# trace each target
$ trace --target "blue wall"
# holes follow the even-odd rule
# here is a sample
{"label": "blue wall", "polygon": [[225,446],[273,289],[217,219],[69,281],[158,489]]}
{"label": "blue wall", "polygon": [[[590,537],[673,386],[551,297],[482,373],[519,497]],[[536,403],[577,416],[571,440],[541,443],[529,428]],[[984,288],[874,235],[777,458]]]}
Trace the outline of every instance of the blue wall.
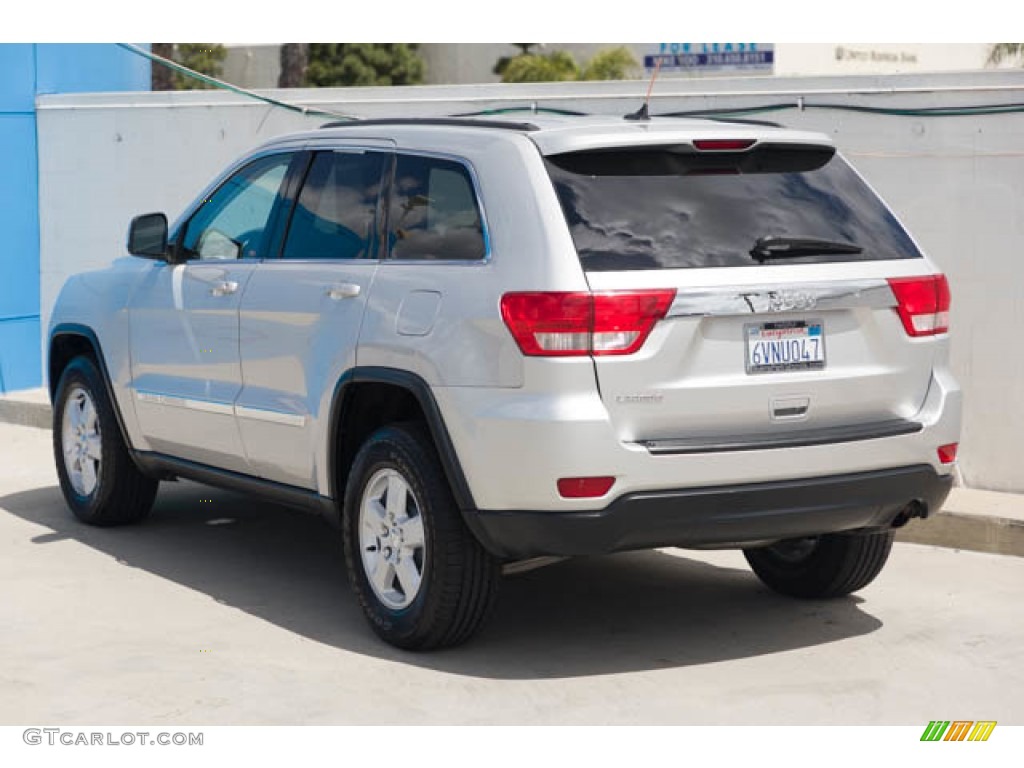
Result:
{"label": "blue wall", "polygon": [[133,90],[150,90],[150,64],[147,60],[111,44],[0,44],[0,145],[3,149],[3,171],[0,175],[0,231],[3,235],[0,251],[0,393],[41,385],[38,182],[35,101],[36,94]]}
{"label": "blue wall", "polygon": [[41,44],[32,46],[36,52],[36,94],[125,91],[149,91],[151,86],[151,65],[147,59],[112,44]]}

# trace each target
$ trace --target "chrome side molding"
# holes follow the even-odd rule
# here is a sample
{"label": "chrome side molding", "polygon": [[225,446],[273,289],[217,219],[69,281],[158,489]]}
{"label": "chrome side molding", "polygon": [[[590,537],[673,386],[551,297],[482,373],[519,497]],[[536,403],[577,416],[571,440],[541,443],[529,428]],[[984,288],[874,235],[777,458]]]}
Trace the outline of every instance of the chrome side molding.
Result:
{"label": "chrome side molding", "polygon": [[298,427],[304,427],[307,419],[305,415],[245,406],[240,406],[227,403],[167,395],[150,391],[136,390],[135,394],[137,401],[167,406],[183,408],[190,410],[245,418]]}

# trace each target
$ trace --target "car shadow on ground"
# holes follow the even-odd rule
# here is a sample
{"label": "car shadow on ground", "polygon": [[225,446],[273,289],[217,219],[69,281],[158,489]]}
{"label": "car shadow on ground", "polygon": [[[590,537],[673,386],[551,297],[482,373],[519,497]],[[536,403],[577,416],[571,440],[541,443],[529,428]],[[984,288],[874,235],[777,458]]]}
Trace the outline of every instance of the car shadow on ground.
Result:
{"label": "car shadow on ground", "polygon": [[40,545],[72,539],[106,554],[128,567],[143,569],[316,641],[345,650],[460,675],[499,679],[549,679],[699,665],[815,646],[869,633],[881,627],[881,622],[861,609],[861,598],[804,602],[780,597],[764,588],[748,569],[719,567],[699,560],[653,551],[574,559],[504,579],[494,618],[474,640],[459,648],[430,653],[408,653],[389,647],[373,635],[346,583],[339,534],[321,519],[239,494],[179,481],[162,485],[151,519],[138,526],[101,529],[81,524],[70,515],[57,487],[45,487],[0,497],[0,508],[51,530],[31,539]]}

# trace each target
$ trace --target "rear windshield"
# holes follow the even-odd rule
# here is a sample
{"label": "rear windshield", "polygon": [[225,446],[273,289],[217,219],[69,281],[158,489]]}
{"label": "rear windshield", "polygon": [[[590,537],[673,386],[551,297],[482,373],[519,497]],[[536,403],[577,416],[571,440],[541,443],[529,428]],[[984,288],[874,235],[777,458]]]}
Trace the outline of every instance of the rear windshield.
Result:
{"label": "rear windshield", "polygon": [[831,148],[769,145],[744,152],[698,152],[688,146],[578,152],[549,156],[546,162],[582,264],[587,271],[605,271],[775,265],[916,258],[922,255],[885,205]]}

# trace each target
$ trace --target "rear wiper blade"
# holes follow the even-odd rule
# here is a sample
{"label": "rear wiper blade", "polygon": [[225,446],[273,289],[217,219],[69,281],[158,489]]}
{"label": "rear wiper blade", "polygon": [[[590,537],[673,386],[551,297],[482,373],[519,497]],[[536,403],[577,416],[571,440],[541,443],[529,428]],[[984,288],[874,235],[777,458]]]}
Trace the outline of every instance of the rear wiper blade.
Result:
{"label": "rear wiper blade", "polygon": [[834,254],[857,254],[863,251],[861,247],[849,243],[810,238],[770,237],[762,237],[755,241],[754,247],[748,253],[759,262],[763,262],[768,259],[787,258],[794,258],[804,256]]}

